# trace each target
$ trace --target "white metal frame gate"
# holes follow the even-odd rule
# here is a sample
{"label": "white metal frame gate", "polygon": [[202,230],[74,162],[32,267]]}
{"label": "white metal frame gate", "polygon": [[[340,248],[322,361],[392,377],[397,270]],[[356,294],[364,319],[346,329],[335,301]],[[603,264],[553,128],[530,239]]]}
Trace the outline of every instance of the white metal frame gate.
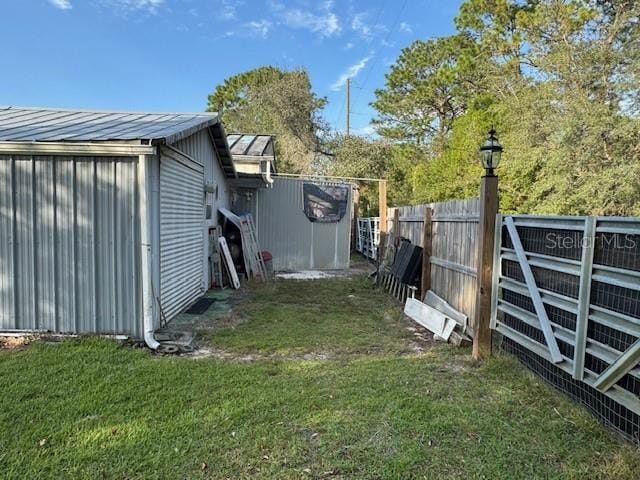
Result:
{"label": "white metal frame gate", "polygon": [[189,157],[172,148],[163,148],[160,159],[160,294],[161,314],[164,321],[168,321],[187,307],[205,291],[204,282],[204,265],[203,261],[205,209],[204,204],[204,167]]}
{"label": "white metal frame gate", "polygon": [[356,243],[356,251],[371,259],[376,260],[380,234],[379,229],[379,217],[359,217],[357,220]]}
{"label": "white metal frame gate", "polygon": [[509,216],[499,215],[497,219],[492,300],[492,328],[523,348],[550,362],[568,374],[572,381],[582,382],[635,414],[640,415],[640,268],[640,219],[621,217],[560,217],[519,215]]}

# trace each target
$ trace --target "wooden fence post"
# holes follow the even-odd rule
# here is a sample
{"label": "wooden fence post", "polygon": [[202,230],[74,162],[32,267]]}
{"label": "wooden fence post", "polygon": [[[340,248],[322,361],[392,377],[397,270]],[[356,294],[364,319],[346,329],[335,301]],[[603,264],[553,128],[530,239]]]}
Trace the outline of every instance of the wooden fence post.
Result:
{"label": "wooden fence post", "polygon": [[480,215],[478,228],[477,263],[478,261],[477,276],[476,318],[474,320],[473,359],[485,359],[491,355],[492,343],[492,334],[490,326],[491,318],[491,302],[493,261],[495,234],[495,224],[498,211],[498,177],[486,175],[481,178],[480,201]]}
{"label": "wooden fence post", "polygon": [[423,250],[422,263],[421,286],[421,293],[420,300],[422,301],[431,286],[431,265],[432,243],[432,210],[430,207],[426,207],[423,228]]}
{"label": "wooden fence post", "polygon": [[397,248],[401,234],[400,219],[400,209],[396,207],[394,210],[393,225],[393,238],[394,244]]}
{"label": "wooden fence post", "polygon": [[355,185],[352,190],[353,194],[353,226],[352,249],[356,250],[357,246],[357,241],[359,233],[358,230],[358,218],[359,196],[360,192],[359,191],[359,186]]}
{"label": "wooden fence post", "polygon": [[384,252],[387,238],[388,227],[387,222],[387,184],[386,180],[379,180],[379,234],[378,263],[379,265],[381,263],[384,256]]}

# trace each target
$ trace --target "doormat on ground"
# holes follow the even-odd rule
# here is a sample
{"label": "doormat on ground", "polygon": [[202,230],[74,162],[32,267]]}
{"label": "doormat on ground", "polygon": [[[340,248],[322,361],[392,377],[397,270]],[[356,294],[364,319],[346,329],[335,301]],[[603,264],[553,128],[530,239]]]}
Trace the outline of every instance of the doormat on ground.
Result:
{"label": "doormat on ground", "polygon": [[215,301],[215,299],[207,298],[201,298],[186,311],[185,313],[189,314],[193,314],[197,315],[202,314],[207,311],[207,310]]}

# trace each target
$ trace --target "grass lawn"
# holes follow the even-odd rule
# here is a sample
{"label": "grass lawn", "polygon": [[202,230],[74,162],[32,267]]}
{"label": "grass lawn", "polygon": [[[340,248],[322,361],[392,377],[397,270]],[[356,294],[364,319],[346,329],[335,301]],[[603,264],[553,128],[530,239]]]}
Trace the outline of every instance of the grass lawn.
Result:
{"label": "grass lawn", "polygon": [[[640,451],[609,434],[585,411],[539,381],[508,357],[498,357],[481,365],[469,361],[469,350],[437,346],[420,353],[411,353],[411,337],[398,309],[384,295],[373,292],[363,278],[304,282],[291,281],[252,287],[251,300],[238,309],[247,321],[232,329],[219,331],[209,339],[216,348],[239,354],[262,353],[265,359],[251,362],[157,356],[93,338],[56,344],[36,343],[21,351],[0,351],[0,478],[94,478],[335,479],[420,479],[424,478],[495,479],[638,479]],[[326,360],[305,360],[297,355],[315,352],[330,354]]]}
{"label": "grass lawn", "polygon": [[410,334],[405,329],[407,324],[397,304],[389,297],[372,288],[370,282],[363,276],[351,278],[323,279],[308,281],[280,281],[264,284],[253,284],[251,300],[241,303],[236,309],[239,316],[251,321],[216,333],[211,339],[214,346],[237,353],[254,353],[278,356],[309,353],[344,354],[408,352]]}

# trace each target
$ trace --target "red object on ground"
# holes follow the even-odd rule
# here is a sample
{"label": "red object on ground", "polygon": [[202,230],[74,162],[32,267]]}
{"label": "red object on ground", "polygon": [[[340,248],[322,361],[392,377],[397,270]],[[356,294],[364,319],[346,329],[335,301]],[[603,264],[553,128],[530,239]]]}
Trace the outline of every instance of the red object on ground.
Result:
{"label": "red object on ground", "polygon": [[261,251],[261,254],[264,262],[269,261],[273,259],[272,254],[268,251]]}

